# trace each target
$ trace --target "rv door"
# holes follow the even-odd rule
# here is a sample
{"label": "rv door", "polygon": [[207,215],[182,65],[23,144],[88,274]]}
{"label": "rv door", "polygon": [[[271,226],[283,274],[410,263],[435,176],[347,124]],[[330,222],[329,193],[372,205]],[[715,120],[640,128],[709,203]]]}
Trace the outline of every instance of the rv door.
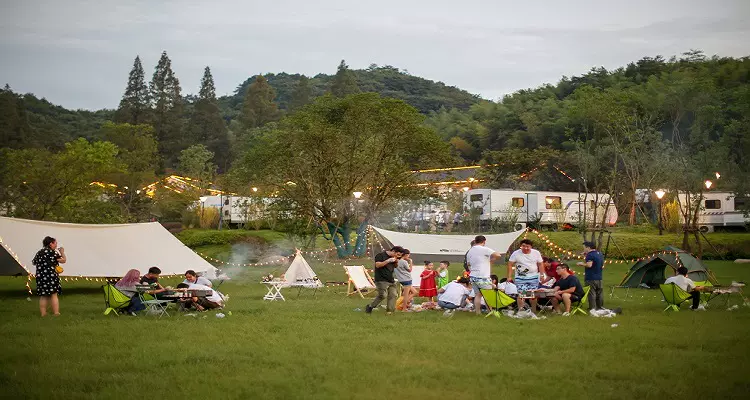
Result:
{"label": "rv door", "polygon": [[525,222],[528,223],[536,218],[535,217],[539,212],[539,201],[537,193],[526,193],[526,211],[525,215],[522,215],[522,218],[525,218]]}

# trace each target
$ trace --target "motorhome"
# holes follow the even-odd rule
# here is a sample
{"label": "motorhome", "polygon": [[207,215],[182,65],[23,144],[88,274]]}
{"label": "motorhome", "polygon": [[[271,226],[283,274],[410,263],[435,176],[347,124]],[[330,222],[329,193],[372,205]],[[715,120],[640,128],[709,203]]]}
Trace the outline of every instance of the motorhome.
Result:
{"label": "motorhome", "polygon": [[[725,192],[705,192],[701,201],[697,224],[699,229],[703,232],[712,232],[718,227],[747,227],[750,223],[750,216],[747,214],[750,209],[750,198],[744,197],[736,197],[733,193]],[[685,194],[679,194],[681,207],[686,207]],[[681,221],[683,217],[681,213]]]}
{"label": "motorhome", "polygon": [[[594,211],[599,222],[604,214],[605,207],[608,202],[609,196],[602,194],[590,194],[586,197],[583,193],[569,192],[522,191],[500,189],[472,189],[465,192],[464,199],[464,204],[467,210],[478,210],[480,220],[487,221],[498,219],[515,220],[515,229],[523,229],[531,222],[539,219],[541,225],[579,224],[585,211],[588,220],[593,222]],[[614,204],[610,202],[606,212],[606,223],[611,226],[617,222],[618,214]]]}

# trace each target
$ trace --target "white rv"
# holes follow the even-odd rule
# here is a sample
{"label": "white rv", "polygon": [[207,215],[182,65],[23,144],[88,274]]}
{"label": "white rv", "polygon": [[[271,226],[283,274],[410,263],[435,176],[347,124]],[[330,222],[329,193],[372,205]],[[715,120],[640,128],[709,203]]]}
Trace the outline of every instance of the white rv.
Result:
{"label": "white rv", "polygon": [[[517,218],[516,229],[523,229],[530,222],[541,216],[540,224],[545,225],[562,224],[567,223],[574,225],[578,224],[585,210],[590,222],[596,209],[597,220],[600,221],[603,214],[609,196],[602,194],[598,194],[598,201],[594,201],[596,195],[590,194],[584,201],[584,194],[575,192],[516,191],[508,189],[473,189],[465,192],[464,203],[467,210],[479,209],[480,220],[509,219]],[[612,202],[607,210],[606,221],[609,226],[616,224],[618,216],[615,206]],[[585,200],[588,204],[584,204]]]}
{"label": "white rv", "polygon": [[[238,196],[224,196],[206,196],[202,206],[208,208],[210,207],[220,209],[222,214],[223,221],[226,223],[237,224],[243,224],[250,221],[264,218],[267,208],[273,200],[269,198],[257,198]],[[199,200],[199,207],[201,205]]]}
{"label": "white rv", "polygon": [[[703,198],[698,217],[698,226],[701,231],[706,232],[712,232],[717,227],[743,227],[750,223],[750,218],[745,214],[750,208],[750,198],[744,197],[736,197],[733,193],[725,192],[707,192],[703,194]],[[681,193],[680,198],[680,204],[684,207],[686,206],[685,195]]]}

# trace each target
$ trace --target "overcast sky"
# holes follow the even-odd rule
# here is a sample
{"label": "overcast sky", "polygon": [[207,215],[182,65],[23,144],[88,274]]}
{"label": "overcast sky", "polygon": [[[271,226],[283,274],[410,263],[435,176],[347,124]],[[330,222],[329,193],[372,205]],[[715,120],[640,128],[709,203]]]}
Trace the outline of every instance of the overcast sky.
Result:
{"label": "overcast sky", "polygon": [[725,0],[529,1],[381,0],[377,2],[319,0],[277,1],[57,0],[2,0],[0,7],[0,84],[8,82],[15,91],[32,93],[69,108],[99,109],[116,107],[122,95],[134,57],[140,55],[149,81],[160,52],[166,49],[185,93],[197,93],[204,66],[211,66],[219,95],[231,93],[239,83],[253,74],[271,72],[301,73],[310,76],[320,73],[333,73],[342,58],[354,69],[365,68],[372,63],[395,66],[422,77],[452,85],[493,100],[517,90],[557,82],[562,75],[578,75],[597,65],[613,69],[645,56],[679,54],[692,48],[704,50],[708,55],[750,56],[750,0]]}

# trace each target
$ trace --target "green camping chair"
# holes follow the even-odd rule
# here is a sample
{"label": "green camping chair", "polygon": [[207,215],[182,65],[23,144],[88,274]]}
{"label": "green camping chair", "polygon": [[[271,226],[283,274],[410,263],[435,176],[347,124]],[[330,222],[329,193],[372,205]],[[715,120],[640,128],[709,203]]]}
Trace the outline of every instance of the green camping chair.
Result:
{"label": "green camping chair", "polygon": [[105,304],[106,308],[103,315],[107,315],[114,310],[114,315],[118,315],[118,311],[127,307],[130,305],[131,299],[119,290],[111,283],[107,283],[102,287],[104,291]]}
{"label": "green camping chair", "polygon": [[[710,299],[711,301],[712,297],[712,293],[710,292],[701,292],[700,295],[700,303],[704,305],[705,306],[707,306]],[[698,281],[694,282],[696,286],[708,287],[712,287],[713,285],[710,281],[706,280],[707,281]]]}
{"label": "green camping chair", "polygon": [[495,289],[480,289],[481,294],[484,299],[486,304],[490,311],[486,317],[493,315],[501,319],[501,314],[499,311],[499,309],[507,307],[513,304],[515,300],[503,292],[499,290]]}
{"label": "green camping chair", "polygon": [[668,305],[664,310],[665,311],[671,309],[675,311],[679,311],[680,305],[691,298],[691,294],[685,291],[673,283],[668,284],[663,284],[659,285],[659,286],[664,298]]}
{"label": "green camping chair", "polygon": [[584,315],[585,315],[589,312],[583,308],[588,302],[588,297],[590,289],[590,286],[584,286],[584,293],[582,298],[577,302],[573,302],[571,305],[572,310],[570,315],[574,315],[579,312]]}

